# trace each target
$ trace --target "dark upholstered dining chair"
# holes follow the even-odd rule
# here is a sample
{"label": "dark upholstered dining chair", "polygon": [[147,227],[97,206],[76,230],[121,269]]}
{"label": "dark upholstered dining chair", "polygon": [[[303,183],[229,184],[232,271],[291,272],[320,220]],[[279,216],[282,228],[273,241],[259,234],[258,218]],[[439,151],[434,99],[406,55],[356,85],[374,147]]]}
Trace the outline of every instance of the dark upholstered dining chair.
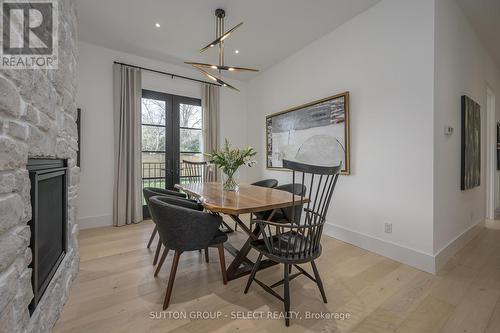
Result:
{"label": "dark upholstered dining chair", "polygon": [[[285,223],[259,220],[255,221],[263,235],[263,239],[255,240],[250,243],[251,247],[259,252],[258,258],[249,277],[244,293],[247,293],[254,280],[267,292],[284,302],[285,318],[286,326],[289,326],[290,300],[289,282],[302,274],[316,283],[322,296],[324,303],[328,302],[315,261],[321,254],[322,249],[320,244],[323,228],[328,210],[341,167],[340,166],[332,167],[316,166],[284,160],[283,167],[292,170],[293,187],[291,193],[296,188],[302,189],[308,187],[308,192],[302,190],[298,201],[292,196],[293,206],[284,212],[287,221]],[[284,278],[269,287],[255,277],[259,268],[263,255],[275,262],[284,264]],[[298,265],[310,262],[313,272],[313,276]],[[272,289],[280,285],[284,285],[284,293],[283,297]],[[296,268],[299,272],[292,274],[292,267]],[[295,183],[298,174],[300,183]],[[307,203],[302,204],[306,199]],[[300,210],[295,209],[300,206]]]}
{"label": "dark upholstered dining chair", "polygon": [[[143,188],[143,195],[147,206],[149,211],[149,198],[156,195],[174,196],[182,198],[187,198],[187,196],[183,193],[176,191],[164,189],[163,188],[145,187],[147,188]],[[147,248],[151,248],[150,247],[157,233],[157,229],[156,224],[147,244]]]}
{"label": "dark upholstered dining chair", "polygon": [[[185,194],[176,191],[159,188],[148,187],[143,189],[143,194],[147,205],[149,210],[149,199],[153,196],[159,195],[164,196],[170,196],[177,197],[190,202],[197,204],[196,208],[198,210],[203,210],[203,206],[195,201],[193,200],[187,199]],[[157,264],[159,256],[161,249],[161,240],[159,237],[153,261],[153,265]],[[152,219],[155,224],[154,229],[147,244],[147,248],[151,248],[150,247],[157,233],[157,227],[156,222]],[[208,249],[205,249],[205,259],[208,263]]]}
{"label": "dark upholstered dining chair", "polygon": [[[275,222],[285,220],[290,221],[291,215],[293,208],[288,206],[287,208],[283,208],[276,210],[272,217],[273,210],[266,211],[255,213],[255,218],[259,220],[268,220],[270,217],[270,220]],[[295,184],[287,184],[275,187],[275,189],[293,193],[300,196],[306,194],[306,186],[303,184],[293,183]],[[302,206],[300,204],[295,206],[295,210],[298,215],[301,214]],[[299,215],[296,217],[300,217]]]}
{"label": "dark upholstered dining chair", "polygon": [[278,180],[274,179],[263,179],[265,180],[258,181],[251,184],[252,185],[261,187],[272,188],[276,188],[276,187],[278,184]]}
{"label": "dark upholstered dining chair", "polygon": [[[167,308],[169,304],[179,260],[180,256],[183,252],[200,250],[209,247],[214,247],[218,248],[220,262],[223,280],[223,284],[227,284],[227,278],[225,265],[224,248],[223,243],[228,239],[227,235],[219,230],[222,219],[220,216],[197,210],[197,204],[181,199],[173,197],[161,196],[155,196],[150,199],[150,205],[151,213],[157,224],[161,241],[165,248],[160,260],[159,267],[163,264],[170,250],[176,251],[175,252],[163,306],[163,311]],[[155,276],[159,274],[159,268],[156,269]]]}
{"label": "dark upholstered dining chair", "polygon": [[[278,184],[278,180],[274,179],[265,179],[250,184],[252,185],[261,187],[272,188],[276,188]],[[252,224],[253,217],[253,213],[251,213],[250,216],[250,223]],[[262,216],[261,214],[260,216]]]}

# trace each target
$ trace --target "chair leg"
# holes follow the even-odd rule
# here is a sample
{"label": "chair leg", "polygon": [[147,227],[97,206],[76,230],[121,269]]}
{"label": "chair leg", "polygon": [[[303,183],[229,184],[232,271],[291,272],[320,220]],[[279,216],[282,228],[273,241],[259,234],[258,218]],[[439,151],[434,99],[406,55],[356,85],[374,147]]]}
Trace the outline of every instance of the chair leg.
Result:
{"label": "chair leg", "polygon": [[169,305],[170,300],[174,282],[177,269],[180,256],[181,252],[177,251],[175,251],[170,274],[166,293],[163,306],[163,310],[167,309]]}
{"label": "chair leg", "polygon": [[234,231],[237,231],[238,225],[235,221],[235,226]]}
{"label": "chair leg", "polygon": [[314,261],[311,261],[311,265],[315,276],[316,282],[322,296],[324,303],[327,303],[327,300],[325,292],[323,286],[318,270]]}
{"label": "chair leg", "polygon": [[260,265],[263,256],[262,252],[261,254],[260,252],[257,260],[256,263],[255,263],[248,280],[247,283],[246,287],[244,291],[245,295],[247,293],[254,279]]}
{"label": "chair leg", "polygon": [[284,264],[284,298],[285,318],[285,323],[287,327],[289,326],[289,322],[290,320],[289,316],[290,312],[290,303],[289,282],[289,264]]}
{"label": "chair leg", "polygon": [[161,250],[161,246],[162,244],[160,239],[159,238],[158,242],[154,258],[153,263],[153,265],[156,265],[158,260],[159,255]]}
{"label": "chair leg", "polygon": [[156,235],[157,231],[157,226],[155,225],[154,229],[151,235],[147,245],[147,248],[150,248],[151,245],[153,240]]}
{"label": "chair leg", "polygon": [[162,266],[168,254],[169,250],[169,249],[165,247],[165,248],[159,262],[154,274],[155,278],[156,277],[161,269]]}
{"label": "chair leg", "polygon": [[217,245],[219,255],[219,259],[220,263],[222,276],[223,280],[223,284],[226,285],[227,283],[227,277],[225,260],[224,247],[222,243],[221,243]]}

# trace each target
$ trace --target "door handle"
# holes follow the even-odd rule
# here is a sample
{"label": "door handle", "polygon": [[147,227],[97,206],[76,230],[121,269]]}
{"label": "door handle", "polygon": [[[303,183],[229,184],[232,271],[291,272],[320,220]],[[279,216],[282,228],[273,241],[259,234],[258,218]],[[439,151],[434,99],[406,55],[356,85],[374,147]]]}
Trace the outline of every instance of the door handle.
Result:
{"label": "door handle", "polygon": [[171,174],[171,162],[169,158],[167,161],[167,163],[166,174],[169,175]]}

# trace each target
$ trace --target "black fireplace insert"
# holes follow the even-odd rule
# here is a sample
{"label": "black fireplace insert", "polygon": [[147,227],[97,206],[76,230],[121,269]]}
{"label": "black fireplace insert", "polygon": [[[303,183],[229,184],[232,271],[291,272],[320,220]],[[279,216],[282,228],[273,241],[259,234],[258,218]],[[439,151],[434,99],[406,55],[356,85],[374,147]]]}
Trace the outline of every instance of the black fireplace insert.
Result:
{"label": "black fireplace insert", "polygon": [[30,305],[30,314],[34,311],[67,251],[67,207],[68,169],[66,160],[54,159],[29,159],[28,168],[31,184],[31,195],[32,219],[29,223],[31,231],[31,241],[30,246],[32,253],[32,262],[30,266],[32,270],[32,284],[34,297]]}

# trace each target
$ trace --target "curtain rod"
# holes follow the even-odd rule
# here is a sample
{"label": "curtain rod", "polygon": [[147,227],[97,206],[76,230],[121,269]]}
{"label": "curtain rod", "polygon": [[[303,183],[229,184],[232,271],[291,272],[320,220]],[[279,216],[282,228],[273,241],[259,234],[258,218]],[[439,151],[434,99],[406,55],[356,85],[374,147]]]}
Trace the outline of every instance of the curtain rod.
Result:
{"label": "curtain rod", "polygon": [[211,85],[220,86],[222,86],[219,84],[210,82],[198,79],[192,78],[185,76],[175,74],[157,70],[143,67],[124,63],[120,62],[114,61],[115,64],[117,64],[130,67],[139,69],[156,73],[165,75],[170,76],[173,78],[175,77],[188,80],[194,81]]}

